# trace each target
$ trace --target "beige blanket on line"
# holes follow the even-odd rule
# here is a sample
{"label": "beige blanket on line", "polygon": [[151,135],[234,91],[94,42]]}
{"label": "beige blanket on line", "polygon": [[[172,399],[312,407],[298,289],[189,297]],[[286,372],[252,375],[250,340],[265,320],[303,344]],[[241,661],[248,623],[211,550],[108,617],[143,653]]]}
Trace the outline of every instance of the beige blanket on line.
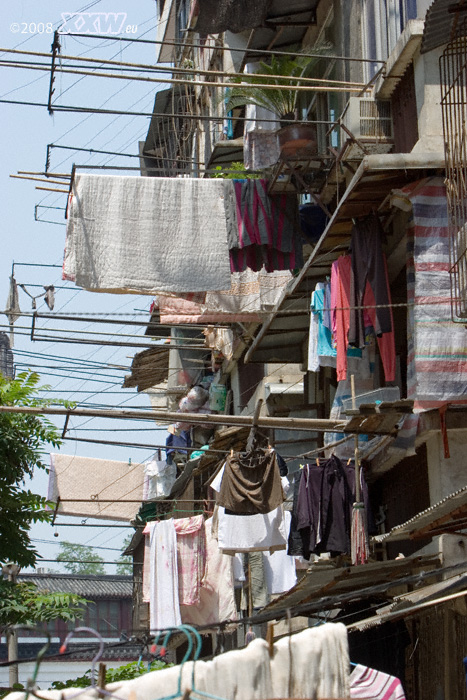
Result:
{"label": "beige blanket on line", "polygon": [[[49,477],[49,500],[56,501],[60,497],[61,501],[57,513],[73,516],[89,517],[123,521],[127,522],[132,520],[139,509],[143,497],[144,465],[110,460],[57,454],[50,454],[51,466]],[[124,502],[129,500],[137,501],[133,503]],[[85,503],[80,499],[86,499]]]}
{"label": "beige blanket on line", "polygon": [[228,289],[230,285],[230,267],[224,204],[224,187],[222,179],[158,178],[80,174],[75,176],[69,206],[63,277],[73,281],[79,286],[95,292],[154,294],[158,291],[187,292]]}

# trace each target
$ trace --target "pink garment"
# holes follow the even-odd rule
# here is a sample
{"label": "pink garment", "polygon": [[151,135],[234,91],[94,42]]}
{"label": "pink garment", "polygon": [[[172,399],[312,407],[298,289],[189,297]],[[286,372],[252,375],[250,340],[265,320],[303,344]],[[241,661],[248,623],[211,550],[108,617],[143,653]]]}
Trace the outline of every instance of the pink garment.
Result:
{"label": "pink garment", "polygon": [[201,582],[204,576],[206,567],[206,543],[205,524],[203,515],[199,515],[188,518],[175,519],[174,524],[177,540],[178,582],[180,604],[191,606],[199,603]]}
{"label": "pink garment", "polygon": [[351,688],[350,697],[355,699],[378,700],[406,700],[403,688],[399,679],[382,672],[358,664],[353,670],[350,677]]}
{"label": "pink garment", "polygon": [[237,620],[237,611],[235,602],[233,564],[235,558],[222,553],[219,549],[217,540],[212,536],[212,518],[205,521],[206,544],[207,558],[205,575],[201,584],[199,604],[187,606],[182,605],[180,609],[183,623],[200,625],[213,624],[226,619]]}
{"label": "pink garment", "polygon": [[[351,256],[341,256],[332,264],[331,283],[331,319],[333,334],[336,340],[337,358],[337,380],[341,381],[347,379],[347,359],[348,333],[350,322],[350,293],[351,271]],[[377,338],[380,353],[387,383],[395,380],[395,348],[394,329],[390,333],[386,333]],[[364,305],[368,305],[364,315],[365,325],[375,326],[376,318],[376,310],[370,307],[375,305],[374,295],[369,285],[367,285],[363,301]]]}

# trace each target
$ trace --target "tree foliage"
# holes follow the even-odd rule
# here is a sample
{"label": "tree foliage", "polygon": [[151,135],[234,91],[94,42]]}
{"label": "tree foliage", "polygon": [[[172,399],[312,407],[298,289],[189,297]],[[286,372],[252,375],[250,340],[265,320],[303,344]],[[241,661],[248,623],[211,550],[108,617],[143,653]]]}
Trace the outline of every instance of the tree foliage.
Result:
{"label": "tree foliage", "polygon": [[104,561],[102,557],[94,552],[93,547],[80,544],[74,544],[67,541],[60,542],[60,552],[57,557],[57,562],[62,562],[64,567],[69,573],[76,574],[84,574],[105,575]]}
{"label": "tree foliage", "polygon": [[133,571],[133,562],[131,557],[127,555],[125,556],[123,553],[127,548],[130,544],[132,539],[132,535],[130,532],[125,538],[123,542],[122,548],[122,552],[119,559],[116,570],[118,575],[131,575]]}
{"label": "tree foliage", "polygon": [[0,627],[2,631],[13,625],[31,625],[56,619],[61,619],[67,621],[72,621],[82,616],[84,607],[89,601],[75,594],[38,592],[37,588],[33,583],[25,582],[16,583],[0,579]]}
{"label": "tree foliage", "polygon": [[[29,531],[31,523],[49,521],[52,513],[45,498],[24,489],[24,479],[32,476],[35,468],[48,469],[43,460],[48,446],[57,448],[61,445],[57,429],[44,415],[35,415],[15,413],[0,413],[0,507],[1,511],[0,528],[0,562],[12,561],[22,566],[34,565],[38,554],[30,542]],[[40,390],[48,387],[39,387],[39,375],[34,372],[25,372],[19,374],[15,380],[7,379],[0,374],[0,406],[44,406],[50,404],[36,395]],[[66,405],[72,405],[65,402],[59,402]]]}

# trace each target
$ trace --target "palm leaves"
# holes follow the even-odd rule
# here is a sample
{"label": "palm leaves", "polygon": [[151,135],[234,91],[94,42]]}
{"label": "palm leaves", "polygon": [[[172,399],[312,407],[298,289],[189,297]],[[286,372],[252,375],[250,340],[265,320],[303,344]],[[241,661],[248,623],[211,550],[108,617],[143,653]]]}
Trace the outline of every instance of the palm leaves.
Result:
{"label": "palm leaves", "polygon": [[[257,74],[248,74],[231,79],[235,86],[228,89],[229,93],[226,100],[226,110],[231,110],[247,104],[252,104],[272,111],[281,119],[295,119],[299,91],[287,89],[288,87],[303,84],[301,79],[311,77],[316,71],[322,54],[329,53],[330,45],[323,45],[314,51],[318,56],[311,58],[299,55],[295,57],[281,55],[272,57],[270,64],[260,62]],[[277,90],[259,87],[263,85],[277,86]],[[263,74],[268,77],[258,77]]]}

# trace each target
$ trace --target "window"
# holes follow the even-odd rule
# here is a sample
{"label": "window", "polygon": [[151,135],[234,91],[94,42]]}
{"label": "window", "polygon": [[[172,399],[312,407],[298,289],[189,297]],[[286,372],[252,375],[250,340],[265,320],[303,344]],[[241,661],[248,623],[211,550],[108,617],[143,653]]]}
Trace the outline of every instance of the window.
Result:
{"label": "window", "polygon": [[[364,52],[366,58],[385,61],[394,48],[399,37],[408,21],[417,17],[417,0],[363,0]],[[371,79],[380,67],[380,63],[367,64],[367,80]]]}

